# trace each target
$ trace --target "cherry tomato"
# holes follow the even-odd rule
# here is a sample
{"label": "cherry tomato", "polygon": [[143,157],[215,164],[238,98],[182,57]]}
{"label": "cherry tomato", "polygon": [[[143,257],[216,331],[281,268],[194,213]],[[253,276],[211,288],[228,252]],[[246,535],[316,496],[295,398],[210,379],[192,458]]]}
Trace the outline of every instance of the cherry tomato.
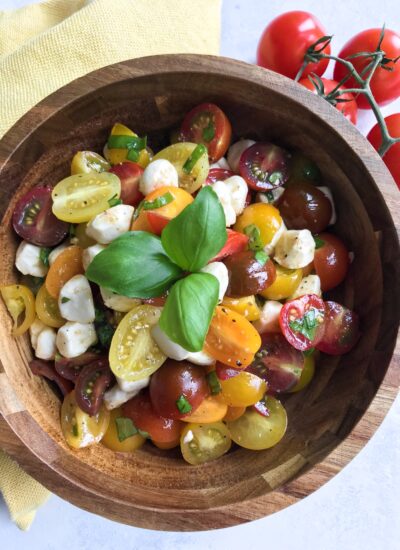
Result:
{"label": "cherry tomato", "polygon": [[153,407],[156,413],[167,418],[180,419],[189,414],[193,414],[203,401],[208,394],[209,390],[204,369],[185,361],[180,362],[169,359],[152,375],[150,383],[150,396]]}
{"label": "cherry tomato", "polygon": [[103,402],[103,397],[106,390],[112,383],[113,377],[109,367],[108,359],[103,358],[83,367],[76,381],[75,392],[77,404],[84,412],[92,416],[98,413]]}
{"label": "cherry tomato", "polygon": [[[259,41],[257,52],[257,64],[261,66],[294,79],[302,65],[308,48],[327,34],[316,17],[309,13],[302,11],[291,11],[282,14],[273,20],[265,29]],[[327,58],[315,63],[308,64],[303,73],[304,77],[311,73],[322,75],[326,70],[328,63]],[[330,55],[330,45],[323,51]]]}
{"label": "cherry tomato", "polygon": [[[353,94],[351,93],[345,93],[338,96],[339,101],[337,102],[335,106],[348,120],[354,124],[358,123],[357,122],[357,103]],[[323,78],[321,79],[324,86],[324,94],[326,95],[330,93],[334,89],[335,89],[338,83],[334,80]],[[313,83],[307,78],[303,78],[298,83],[311,91],[316,94],[318,93]],[[339,90],[342,90],[346,88],[346,85],[339,87]],[[342,101],[339,100],[346,100]]]}
{"label": "cherry tomato", "polygon": [[120,198],[124,204],[135,206],[137,206],[143,198],[142,194],[139,190],[139,186],[140,178],[144,171],[140,165],[134,162],[123,162],[112,167],[109,171],[117,175],[121,183],[121,191]]}
{"label": "cherry tomato", "polygon": [[265,396],[264,401],[268,412],[268,416],[264,416],[252,409],[247,409],[245,413],[236,420],[227,422],[227,427],[234,442],[243,447],[252,450],[261,450],[270,448],[276,445],[283,437],[286,431],[287,425],[287,415],[285,410],[280,401],[271,396]]}
{"label": "cherry tomato", "polygon": [[182,432],[181,437],[181,450],[183,457],[189,464],[196,465],[205,463],[218,458],[229,451],[231,444],[231,438],[227,428],[222,421],[206,424],[199,424],[191,423],[186,426]]}
{"label": "cherry tomato", "polygon": [[297,350],[304,351],[316,346],[323,338],[325,326],[324,322],[325,316],[325,308],[323,300],[316,295],[312,294],[308,294],[292,300],[288,301],[281,309],[279,321],[282,332],[289,343]]}
{"label": "cherry tomato", "polygon": [[39,319],[45,324],[52,327],[57,328],[61,327],[66,321],[62,317],[58,305],[58,301],[49,294],[46,288],[46,285],[42,285],[37,294],[35,304],[36,313]]}
{"label": "cherry tomato", "polygon": [[[172,219],[181,213],[194,200],[191,194],[184,190],[178,187],[169,186],[165,186],[156,189],[147,195],[143,204],[143,208],[146,213],[148,221],[154,233],[160,235],[163,229],[168,223]],[[151,209],[152,203],[163,196],[172,196],[172,200],[163,206],[162,206]]]}
{"label": "cherry tomato", "polygon": [[247,235],[234,230],[227,228],[227,240],[224,246],[220,251],[211,261],[213,262],[220,261],[224,258],[235,253],[243,251],[247,249],[249,239]]}
{"label": "cherry tomato", "polygon": [[297,151],[292,154],[290,159],[289,172],[289,178],[287,185],[293,183],[306,181],[315,185],[321,185],[322,176],[320,171],[317,165],[302,153]]}
{"label": "cherry tomato", "polygon": [[264,395],[267,389],[267,385],[265,381],[255,374],[245,371],[240,371],[236,376],[220,381],[222,389],[220,397],[227,405],[235,407],[246,407],[257,403]]}
{"label": "cherry tomato", "polygon": [[205,398],[194,412],[182,418],[183,422],[203,423],[201,424],[216,422],[221,420],[225,417],[228,408],[226,404],[220,399],[218,394],[218,397],[210,396]]}
{"label": "cherry tomato", "polygon": [[206,185],[211,185],[217,181],[224,181],[229,178],[235,175],[235,172],[234,172],[230,170],[218,168],[211,168],[209,171],[205,184]]}
{"label": "cherry tomato", "polygon": [[241,369],[249,365],[254,360],[254,355],[259,348],[261,343],[261,338],[254,326],[243,316],[225,307],[217,306],[205,342],[204,351],[210,355],[215,359],[229,366]]}
{"label": "cherry tomato", "polygon": [[273,283],[276,276],[275,267],[272,260],[268,259],[264,264],[258,260],[254,251],[250,250],[233,254],[225,259],[224,262],[228,270],[229,278],[229,282],[226,295],[233,297],[253,295],[260,293]]}
{"label": "cherry tomato", "polygon": [[131,418],[135,426],[142,431],[147,432],[152,440],[161,443],[170,443],[174,442],[179,438],[183,423],[179,420],[167,418],[160,416],[156,413],[152,405],[148,391],[146,390],[134,397],[122,406],[123,417]]}
{"label": "cherry tomato", "polygon": [[276,263],[274,265],[276,272],[276,277],[272,285],[268,287],[260,293],[262,296],[270,300],[282,300],[287,298],[293,294],[299,285],[303,276],[302,269],[288,269],[283,267]]}
{"label": "cherry tomato", "polygon": [[160,449],[165,450],[167,450],[172,449],[180,445],[180,434],[175,440],[168,442],[161,442],[153,440],[152,441],[153,444]]}
{"label": "cherry tomato", "polygon": [[262,336],[262,343],[254,361],[246,370],[264,379],[268,384],[269,389],[273,392],[284,392],[290,390],[299,382],[304,365],[304,355],[290,344],[281,333],[264,333]]}
{"label": "cherry tomato", "polygon": [[[383,160],[391,173],[400,190],[400,165],[399,161],[400,153],[400,143],[397,143],[390,148],[383,158]],[[392,137],[399,138],[400,136],[400,113],[388,115],[385,119],[389,132]],[[382,143],[381,131],[378,123],[371,130],[368,135],[367,138],[376,150],[378,150]]]}
{"label": "cherry tomato", "polygon": [[304,358],[304,367],[301,373],[300,379],[296,385],[289,390],[289,393],[295,393],[305,388],[310,383],[314,376],[315,370],[315,359],[314,354],[308,356]]}
{"label": "cherry tomato", "polygon": [[[400,94],[400,68],[399,63],[387,63],[384,68],[378,67],[372,77],[370,85],[372,93],[379,105],[385,105],[396,99]],[[362,31],[348,41],[339,53],[339,57],[343,58],[347,58],[361,52],[373,52],[377,49],[382,29],[377,28]],[[386,59],[397,59],[400,55],[400,35],[392,30],[385,29],[381,48],[385,53]],[[348,73],[346,67],[337,61],[334,68],[334,80],[341,81]],[[368,64],[371,58],[361,57],[353,57],[351,60],[355,68],[360,73]],[[361,109],[370,109],[370,105],[364,94],[359,94],[356,98],[357,103]],[[349,78],[346,82],[345,86],[349,88],[358,88],[359,86],[353,78]]]}
{"label": "cherry tomato", "polygon": [[217,362],[215,368],[216,373],[219,380],[228,380],[228,379],[238,375],[241,371],[237,368],[233,368],[219,362]]}
{"label": "cherry tomato", "polygon": [[332,355],[341,355],[349,352],[355,345],[360,336],[358,315],[354,312],[344,306],[332,301],[327,301],[325,304],[325,330],[322,338],[316,345],[317,349],[325,353]]}
{"label": "cherry tomato", "polygon": [[70,226],[56,217],[52,211],[52,186],[37,186],[32,189],[22,196],[17,203],[13,213],[12,222],[14,230],[20,237],[29,242],[39,246],[49,247],[57,245],[64,239],[67,234]]}
{"label": "cherry tomato", "polygon": [[64,378],[56,371],[52,362],[44,361],[39,359],[35,359],[29,362],[29,366],[33,374],[41,376],[55,383],[61,392],[64,397],[73,390],[73,386],[72,382]]}
{"label": "cherry tomato", "polygon": [[106,447],[116,452],[133,452],[142,446],[146,440],[143,436],[137,433],[128,437],[121,442],[117,424],[117,419],[123,417],[122,409],[118,408],[110,411],[110,420],[108,428],[103,437],[102,442]]}
{"label": "cherry tomato", "polygon": [[260,317],[260,310],[256,302],[255,295],[248,296],[239,298],[233,298],[225,296],[222,302],[222,306],[225,306],[234,311],[244,316],[248,320],[252,322],[258,320]]}
{"label": "cherry tomato", "polygon": [[61,289],[67,281],[68,281],[75,275],[84,273],[82,262],[82,249],[76,245],[65,248],[59,255],[50,267],[45,280],[45,285],[48,292],[53,298],[57,299]]}
{"label": "cherry tomato", "polygon": [[313,233],[318,233],[326,229],[329,223],[332,213],[332,207],[330,201],[321,191],[312,185],[306,182],[299,182],[288,187],[284,192],[279,201],[279,210],[286,226],[289,229],[308,229]]}
{"label": "cherry tomato", "polygon": [[334,235],[327,233],[321,233],[318,237],[318,242],[322,241],[324,244],[315,250],[314,261],[315,272],[319,276],[321,283],[321,290],[324,292],[332,289],[339,285],[346,277],[349,267],[349,253],[342,240]]}
{"label": "cherry tomato", "polygon": [[[107,144],[104,150],[104,155],[109,162],[113,165],[119,164],[125,161],[132,162],[131,160],[127,159],[129,152],[128,148],[109,148]],[[126,126],[120,123],[116,123],[113,127],[110,134],[112,136],[127,136],[138,137],[136,133],[135,133]],[[151,154],[148,148],[143,148],[139,153],[138,159],[135,161],[144,169],[149,163],[151,159]]]}
{"label": "cherry tomato", "polygon": [[244,151],[240,157],[239,168],[240,174],[251,188],[260,191],[267,191],[276,188],[285,184],[288,179],[289,173],[289,154],[283,149],[273,144],[259,141]]}
{"label": "cherry tomato", "polygon": [[101,358],[98,353],[92,352],[85,352],[85,353],[74,358],[66,358],[56,353],[55,362],[55,368],[58,373],[64,378],[71,381],[76,382],[77,379],[84,366],[88,365]]}
{"label": "cherry tomato", "polygon": [[229,146],[232,133],[232,129],[229,120],[223,111],[217,105],[210,103],[203,103],[194,108],[186,115],[181,127],[181,133],[184,138],[184,141],[204,144],[207,148],[209,157],[213,163],[223,157]]}
{"label": "cherry tomato", "polygon": [[[12,331],[12,336],[20,336],[26,332],[35,320],[35,298],[31,290],[27,287],[23,285],[8,285],[0,287],[0,290],[2,298],[12,318],[14,323]],[[21,320],[21,315],[23,316]]]}
{"label": "cherry tomato", "polygon": [[246,410],[246,407],[232,407],[228,406],[227,411],[227,412],[224,418],[224,422],[227,422],[235,420],[244,414]]}
{"label": "cherry tomato", "polygon": [[257,244],[261,247],[265,247],[271,243],[282,226],[282,219],[278,209],[274,206],[270,204],[260,203],[254,203],[245,208],[242,214],[237,219],[234,229],[242,233],[248,233],[251,237],[252,240],[259,236],[259,242]]}
{"label": "cherry tomato", "polygon": [[71,175],[75,175],[81,173],[90,173],[95,172],[99,173],[110,169],[110,164],[100,155],[94,152],[88,151],[80,151],[74,155],[71,164]]}

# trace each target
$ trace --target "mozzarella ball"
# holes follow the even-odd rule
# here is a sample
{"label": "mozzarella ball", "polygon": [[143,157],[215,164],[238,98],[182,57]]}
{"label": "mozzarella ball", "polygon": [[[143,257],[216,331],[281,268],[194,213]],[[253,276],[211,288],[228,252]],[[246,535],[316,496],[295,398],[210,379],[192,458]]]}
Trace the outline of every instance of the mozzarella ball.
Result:
{"label": "mozzarella ball", "polygon": [[32,324],[29,329],[31,344],[33,349],[35,350],[37,346],[37,342],[39,334],[43,330],[47,327],[39,318],[36,318],[34,322]]}
{"label": "mozzarella ball", "polygon": [[116,311],[121,312],[128,312],[134,307],[140,304],[142,300],[135,298],[131,298],[124,296],[118,294],[110,290],[100,286],[100,293],[104,302],[105,306]]}
{"label": "mozzarella ball", "polygon": [[283,233],[276,245],[274,260],[284,267],[291,269],[295,269],[304,267],[313,261],[315,249],[315,241],[310,231],[306,229],[302,230],[288,230]]}
{"label": "mozzarella ball", "polygon": [[162,352],[168,357],[177,361],[181,361],[187,358],[189,352],[181,346],[170,339],[166,333],[162,330],[158,324],[151,329],[151,335],[154,340]]}
{"label": "mozzarella ball", "polygon": [[260,319],[254,322],[253,324],[257,331],[261,334],[269,332],[280,332],[279,318],[280,312],[283,306],[279,301],[267,300],[260,312]]}
{"label": "mozzarella ball", "polygon": [[151,162],[145,169],[141,177],[139,185],[139,189],[143,195],[147,195],[153,191],[161,187],[168,186],[179,187],[179,180],[177,171],[173,164],[165,159],[158,159]]}
{"label": "mozzarella ball", "polygon": [[97,341],[96,331],[93,323],[66,322],[58,331],[56,339],[56,345],[59,352],[62,356],[69,358],[77,357],[87,351],[90,346],[94,345]]}
{"label": "mozzarella ball", "polygon": [[225,157],[221,157],[219,160],[214,163],[210,165],[210,169],[219,169],[230,170],[230,167]]}
{"label": "mozzarella ball", "polygon": [[56,332],[53,328],[49,327],[45,327],[38,335],[36,344],[35,353],[36,357],[45,360],[50,360],[54,359],[56,351]]}
{"label": "mozzarella ball", "polygon": [[212,187],[213,191],[216,193],[224,211],[226,222],[226,226],[229,227],[236,222],[236,214],[232,204],[230,191],[223,181],[216,181]]}
{"label": "mozzarella ball", "polygon": [[114,409],[120,406],[128,401],[139,393],[141,389],[149,385],[150,380],[150,376],[142,380],[130,382],[121,379],[117,377],[117,383],[109,390],[104,394],[104,402],[107,409],[110,410]]}
{"label": "mozzarella ball", "polygon": [[41,249],[42,248],[22,240],[16,252],[15,266],[22,274],[37,277],[44,277],[48,271],[48,267],[46,267],[40,258]]}
{"label": "mozzarella ball", "polygon": [[274,235],[271,241],[271,242],[266,245],[265,244],[264,250],[268,255],[272,255],[275,249],[275,247],[277,243],[280,239],[283,234],[283,233],[287,231],[287,229],[283,221],[282,221],[280,226],[278,230]]}
{"label": "mozzarella ball", "polygon": [[89,283],[85,276],[78,274],[67,281],[60,291],[58,302],[59,309],[62,317],[67,320],[83,323],[90,323],[94,321],[95,317],[95,312],[93,298],[91,288]]}
{"label": "mozzarella ball", "polygon": [[134,381],[126,381],[119,377],[116,377],[116,380],[119,387],[122,391],[129,392],[134,392],[137,394],[142,389],[148,386],[150,382],[150,377],[147,377],[140,380]]}
{"label": "mozzarella ball", "polygon": [[186,359],[190,362],[196,364],[196,365],[207,366],[214,364],[216,362],[215,359],[203,351],[198,351],[200,352],[190,352],[187,357]]}
{"label": "mozzarella ball", "polygon": [[227,156],[227,160],[231,170],[235,172],[235,173],[239,173],[239,164],[240,158],[243,152],[251,146],[257,143],[253,140],[249,139],[242,139],[235,143],[229,148]]}
{"label": "mozzarella ball", "polygon": [[314,274],[310,274],[302,279],[297,289],[289,299],[293,299],[306,294],[314,294],[318,296],[322,296],[321,289],[321,282],[319,276]]}
{"label": "mozzarella ball", "polygon": [[230,195],[231,200],[231,204],[236,215],[238,215],[242,213],[245,207],[248,191],[248,187],[244,179],[240,176],[235,175],[228,178],[223,182],[228,188]]}
{"label": "mozzarella ball", "polygon": [[129,231],[131,224],[134,208],[130,205],[121,204],[112,207],[99,214],[88,223],[86,230],[87,235],[102,244],[108,244],[121,235]]}
{"label": "mozzarella ball", "polygon": [[224,263],[216,261],[218,262],[212,262],[207,265],[200,270],[200,272],[205,273],[211,274],[218,280],[219,286],[219,290],[218,299],[220,303],[223,300],[229,283],[229,277],[228,270]]}
{"label": "mozzarella ball", "polygon": [[99,244],[95,244],[83,250],[82,255],[82,263],[85,270],[86,271],[88,267],[96,255],[101,252],[101,251],[106,249],[106,246],[104,245]]}
{"label": "mozzarella ball", "polygon": [[52,250],[49,255],[48,258],[49,265],[51,266],[59,255],[69,246],[67,243],[63,243]]}

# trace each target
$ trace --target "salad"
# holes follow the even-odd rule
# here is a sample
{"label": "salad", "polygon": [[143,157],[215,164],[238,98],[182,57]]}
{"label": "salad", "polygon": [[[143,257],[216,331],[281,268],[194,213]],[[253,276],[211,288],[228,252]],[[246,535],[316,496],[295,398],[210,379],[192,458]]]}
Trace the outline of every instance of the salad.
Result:
{"label": "salad", "polygon": [[346,244],[332,231],[336,218],[334,202],[317,166],[299,151],[288,151],[276,144],[244,138],[233,142],[231,125],[225,113],[215,104],[203,103],[187,113],[180,128],[171,132],[171,145],[155,153],[144,138],[118,122],[112,129],[102,155],[89,151],[78,151],[71,161],[71,175],[56,184],[36,186],[18,200],[11,218],[15,232],[21,239],[14,263],[21,276],[18,284],[1,286],[1,295],[14,322],[13,335],[18,337],[28,331],[35,357],[29,364],[33,374],[48,378],[62,392],[61,427],[67,444],[75,450],[100,443],[117,452],[133,452],[148,440],[162,450],[180,446],[183,458],[195,466],[227,454],[233,443],[251,450],[269,449],[283,439],[287,426],[285,398],[310,384],[320,353],[339,355],[351,351],[359,338],[358,316],[324,294],[344,282],[351,262]]}

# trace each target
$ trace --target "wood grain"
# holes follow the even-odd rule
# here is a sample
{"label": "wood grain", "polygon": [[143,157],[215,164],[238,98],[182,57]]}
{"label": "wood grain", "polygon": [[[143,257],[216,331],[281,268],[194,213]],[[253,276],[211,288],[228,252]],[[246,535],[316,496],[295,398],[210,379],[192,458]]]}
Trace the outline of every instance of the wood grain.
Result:
{"label": "wood grain", "polygon": [[31,375],[26,365],[32,353],[27,338],[13,339],[9,336],[10,322],[2,306],[0,312],[0,360],[0,409],[9,427],[0,422],[0,444],[18,459],[23,467],[53,491],[81,507],[122,522],[155,529],[196,530],[223,527],[255,519],[284,508],[311,493],[343,468],[371,437],[395,397],[399,383],[399,347],[395,349],[400,313],[399,248],[394,221],[399,228],[398,191],[383,162],[360,133],[327,103],[282,76],[232,60],[202,56],[162,56],[129,61],[102,69],[74,82],[44,100],[23,117],[0,142],[0,201],[2,261],[1,282],[14,282],[13,259],[17,242],[10,228],[10,216],[17,197],[35,183],[53,183],[68,174],[70,158],[80,148],[100,151],[113,122],[118,120],[149,136],[150,145],[157,149],[167,142],[168,131],[179,123],[186,110],[202,101],[215,101],[227,112],[237,136],[270,139],[290,148],[300,148],[320,166],[326,184],[332,189],[339,214],[336,229],[356,254],[348,281],[332,295],[361,314],[362,336],[357,348],[343,358],[323,357],[312,384],[304,391],[284,399],[289,418],[289,430],[279,445],[268,451],[252,452],[236,448],[216,462],[196,467],[185,464],[174,450],[166,453],[148,445],[130,456],[116,454],[100,446],[75,452],[65,445],[59,428],[59,401],[47,384]]}

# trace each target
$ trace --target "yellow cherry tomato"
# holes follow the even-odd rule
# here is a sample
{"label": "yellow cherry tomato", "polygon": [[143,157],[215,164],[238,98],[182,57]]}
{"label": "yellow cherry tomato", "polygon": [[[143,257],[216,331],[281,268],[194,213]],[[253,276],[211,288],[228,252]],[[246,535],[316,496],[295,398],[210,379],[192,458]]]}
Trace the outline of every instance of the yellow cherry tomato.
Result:
{"label": "yellow cherry tomato", "polygon": [[51,327],[58,328],[65,324],[66,321],[62,318],[58,305],[58,301],[50,295],[46,288],[46,285],[42,285],[37,294],[35,303],[36,313],[39,319],[46,325]]}
{"label": "yellow cherry tomato", "polygon": [[[129,162],[129,159],[127,159],[128,149],[124,149],[110,148],[106,145],[103,152],[107,160],[113,165],[115,165],[124,162]],[[127,136],[138,137],[136,133],[135,133],[126,126],[120,123],[115,123],[111,131],[110,135],[115,136]],[[144,168],[148,165],[150,161],[152,156],[150,151],[147,147],[139,152],[139,157],[135,162]]]}
{"label": "yellow cherry tomato", "polygon": [[90,416],[79,408],[76,402],[74,390],[64,398],[61,410],[61,429],[68,445],[73,448],[77,449],[89,446],[94,444],[100,442],[108,428],[110,417],[110,413],[103,405],[98,413],[94,416]]}
{"label": "yellow cherry tomato", "polygon": [[315,372],[315,359],[314,354],[309,356],[305,357],[304,364],[299,381],[288,393],[292,393],[300,391],[306,387],[310,383],[314,376]]}
{"label": "yellow cherry tomato", "polygon": [[226,422],[235,420],[244,414],[247,408],[243,406],[239,407],[234,407],[228,406],[227,412],[223,420]]}
{"label": "yellow cherry tomato", "polygon": [[191,414],[182,418],[183,422],[204,423],[209,423],[216,422],[221,420],[225,417],[228,408],[227,404],[217,397],[210,396],[205,398],[198,408]]}
{"label": "yellow cherry tomato", "polygon": [[67,177],[59,182],[54,188],[52,192],[53,205],[52,210],[55,216],[61,220],[72,223],[76,223],[87,222],[97,215],[110,207],[109,200],[120,196],[121,186],[120,180],[115,174],[108,172],[97,173],[93,172],[88,174],[79,174]]}
{"label": "yellow cherry tomato", "polygon": [[251,294],[251,296],[236,298],[225,296],[222,302],[222,305],[227,307],[236,312],[242,315],[249,321],[257,321],[260,317],[260,310],[256,302],[255,296]]}
{"label": "yellow cherry tomato", "polygon": [[166,159],[174,165],[178,173],[179,179],[179,186],[181,187],[191,194],[200,188],[206,180],[209,172],[209,164],[207,150],[204,153],[195,164],[192,170],[188,173],[185,172],[184,165],[198,145],[197,144],[188,142],[176,143],[162,150],[157,154],[155,155],[153,160],[162,159]]}
{"label": "yellow cherry tomato", "polygon": [[87,248],[96,244],[97,244],[97,242],[86,234],[87,223],[82,223],[75,226],[75,240],[73,242],[79,246],[83,249]]}
{"label": "yellow cherry tomato", "polygon": [[100,155],[94,152],[88,151],[80,151],[74,155],[71,164],[71,175],[76,175],[76,174],[97,172],[98,173],[108,171],[111,167],[107,160]]}
{"label": "yellow cherry tomato", "polygon": [[263,247],[270,244],[276,234],[280,228],[282,223],[282,219],[278,209],[271,204],[259,203],[254,203],[245,208],[242,214],[238,218],[234,226],[234,230],[243,233],[247,233],[251,227],[254,226],[258,229],[260,241]]}
{"label": "yellow cherry tomato", "polygon": [[127,313],[119,324],[115,332],[111,343],[109,355],[110,367],[115,375],[125,380],[130,381],[140,380],[149,376],[155,372],[164,362],[166,358],[151,336],[151,329],[158,321],[160,317],[162,308],[144,304],[133,307],[131,311]]}
{"label": "yellow cherry tomato", "polygon": [[302,269],[288,269],[283,267],[278,264],[274,264],[276,271],[276,278],[273,284],[260,293],[264,298],[272,300],[282,300],[287,298],[295,292],[302,279]]}
{"label": "yellow cherry tomato", "polygon": [[119,434],[116,419],[124,416],[121,409],[117,408],[110,411],[110,421],[107,429],[101,442],[108,448],[117,452],[132,452],[144,445],[145,439],[141,434],[137,433],[122,440],[120,440],[121,435]]}
{"label": "yellow cherry tomato", "polygon": [[20,336],[26,332],[34,321],[36,316],[35,311],[35,297],[31,290],[27,286],[15,284],[17,285],[7,285],[0,288],[1,295],[9,313],[13,319],[14,325],[12,331],[12,336]]}
{"label": "yellow cherry tomato", "polygon": [[249,372],[243,371],[236,375],[225,380],[219,380],[222,388],[221,397],[230,407],[245,407],[253,405],[262,399],[267,389],[266,382],[257,376]]}
{"label": "yellow cherry tomato", "polygon": [[193,465],[201,464],[219,458],[229,450],[231,445],[231,438],[228,430],[226,426],[222,421],[206,424],[189,423],[183,430],[181,436],[181,451],[184,459],[189,463]]}

